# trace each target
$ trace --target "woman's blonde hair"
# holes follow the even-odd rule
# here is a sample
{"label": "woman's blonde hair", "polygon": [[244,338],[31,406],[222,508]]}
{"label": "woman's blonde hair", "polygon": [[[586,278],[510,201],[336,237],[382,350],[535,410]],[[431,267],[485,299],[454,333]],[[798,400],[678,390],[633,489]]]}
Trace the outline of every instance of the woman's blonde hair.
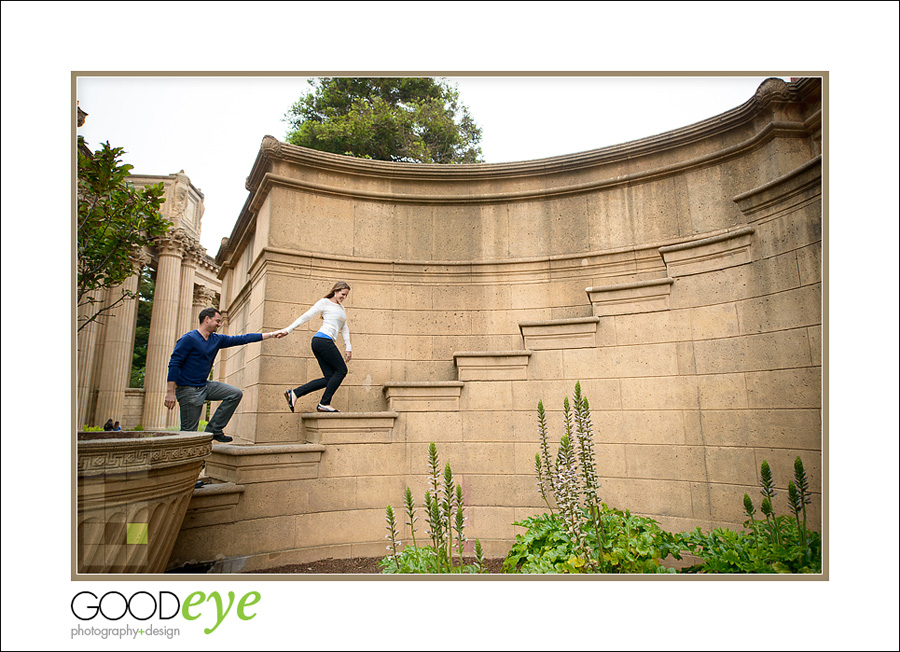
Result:
{"label": "woman's blonde hair", "polygon": [[333,297],[337,292],[343,289],[350,291],[350,286],[345,282],[340,281],[336,283],[328,294],[323,298],[329,299]]}

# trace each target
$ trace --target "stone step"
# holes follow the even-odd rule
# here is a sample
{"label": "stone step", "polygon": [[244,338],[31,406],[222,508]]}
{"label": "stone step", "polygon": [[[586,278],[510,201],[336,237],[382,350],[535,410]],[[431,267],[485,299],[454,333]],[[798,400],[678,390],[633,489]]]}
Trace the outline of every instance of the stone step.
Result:
{"label": "stone step", "polygon": [[591,302],[594,315],[598,317],[663,311],[669,309],[669,298],[671,287],[675,280],[667,277],[657,279],[607,286],[587,287],[586,291]]}
{"label": "stone step", "polygon": [[532,351],[528,350],[520,351],[470,351],[454,352],[453,356],[457,367],[459,381],[522,380],[526,380],[526,370]]}
{"label": "stone step", "polygon": [[323,412],[301,413],[301,417],[307,441],[312,443],[326,445],[332,444],[379,443],[391,443],[393,439],[394,424],[399,415],[396,411],[386,411],[382,412],[347,412],[327,413]]}
{"label": "stone step", "polygon": [[520,322],[519,326],[526,350],[551,350],[585,348],[592,348],[596,346],[596,332],[600,317],[588,317]]}
{"label": "stone step", "polygon": [[[313,478],[318,477],[318,464],[325,449],[322,445],[303,443],[305,444],[264,444],[242,445],[224,444],[215,446],[206,462],[206,473],[209,477],[225,483],[232,483],[239,485],[263,481],[290,480]],[[205,488],[196,491],[204,492]]]}
{"label": "stone step", "polygon": [[459,411],[459,398],[465,382],[459,381],[397,381],[385,383],[383,389],[390,410],[401,412],[454,411]]}

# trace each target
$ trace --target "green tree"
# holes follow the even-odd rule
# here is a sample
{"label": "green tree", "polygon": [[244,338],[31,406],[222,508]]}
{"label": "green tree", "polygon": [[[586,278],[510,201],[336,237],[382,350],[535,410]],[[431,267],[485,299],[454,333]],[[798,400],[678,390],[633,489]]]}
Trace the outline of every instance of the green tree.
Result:
{"label": "green tree", "polygon": [[480,146],[481,130],[460,100],[457,88],[442,80],[430,78],[341,78],[324,77],[309,80],[314,90],[294,104],[283,119],[291,125],[286,138],[288,143],[331,153],[389,161],[432,163],[474,163],[483,162]]}
{"label": "green tree", "polygon": [[132,363],[129,386],[133,388],[139,388],[143,387],[150,327],[155,286],[155,281],[149,268],[143,268],[139,280],[139,299],[136,323],[136,329]]}
{"label": "green tree", "polygon": [[106,299],[97,291],[118,286],[135,273],[133,257],[141,248],[152,243],[154,237],[164,234],[172,224],[158,212],[164,200],[164,189],[161,183],[137,189],[129,180],[131,165],[122,163],[120,157],[124,150],[105,143],[94,154],[88,154],[83,138],[78,136],[78,171],[77,188],[78,210],[77,247],[77,305],[80,313],[78,331],[134,295],[131,291],[121,290]]}

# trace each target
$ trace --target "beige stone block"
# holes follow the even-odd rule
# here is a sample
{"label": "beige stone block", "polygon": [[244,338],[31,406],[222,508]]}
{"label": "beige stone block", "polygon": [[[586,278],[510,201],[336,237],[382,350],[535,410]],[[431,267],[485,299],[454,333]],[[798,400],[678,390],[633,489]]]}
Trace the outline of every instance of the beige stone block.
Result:
{"label": "beige stone block", "polygon": [[393,314],[394,334],[417,335],[440,333],[446,335],[467,335],[472,334],[471,315],[465,310],[453,311],[420,310],[416,311],[398,311]]}
{"label": "beige stone block", "polygon": [[545,283],[536,284],[536,283],[525,284],[523,283],[510,286],[510,308],[514,310],[527,310],[542,309],[552,305],[553,301],[549,284]]}
{"label": "beige stone block", "polygon": [[526,369],[531,352],[527,351],[460,351],[453,353],[460,381],[483,381],[487,380],[498,381],[523,380],[526,378]]}
{"label": "beige stone block", "polygon": [[522,258],[547,255],[551,252],[551,240],[545,213],[545,207],[539,202],[510,202],[507,206],[510,238],[509,243],[509,253],[511,258]]}
{"label": "beige stone block", "polygon": [[774,258],[764,259],[749,264],[706,273],[679,278],[670,298],[670,306],[672,310],[684,308],[696,308],[728,303],[756,297],[762,297],[795,288],[800,285],[796,257],[793,253]]}
{"label": "beige stone block", "polygon": [[[505,507],[524,507],[534,504],[534,498],[540,499],[536,484],[536,479],[531,475],[480,475],[470,474],[466,476],[465,483],[464,501],[467,507],[495,506],[499,504]],[[502,500],[497,499],[502,496]]]}
{"label": "beige stone block", "polygon": [[390,292],[392,307],[393,311],[408,311],[431,310],[433,306],[433,288],[427,285],[414,284],[416,285],[398,283],[390,287]]}
{"label": "beige stone block", "polygon": [[797,251],[797,259],[801,285],[814,285],[822,282],[822,250],[821,241],[803,248]]}
{"label": "beige stone block", "polygon": [[376,538],[384,542],[384,509],[370,509],[368,510],[353,510],[322,512],[302,515],[298,517],[298,540],[305,547],[341,544],[374,543]]}
{"label": "beige stone block", "polygon": [[696,340],[716,339],[740,335],[740,330],[736,303],[724,303],[715,305],[694,308],[689,311],[691,326],[691,339]]}
{"label": "beige stone block", "polygon": [[693,342],[676,342],[676,354],[678,373],[683,376],[690,375],[694,375],[698,372],[696,359]]}
{"label": "beige stone block", "polygon": [[[588,399],[589,406],[593,410],[614,408],[622,406],[619,380],[601,379],[580,381],[583,396]],[[571,405],[574,394],[575,381],[570,380],[568,395]],[[559,396],[556,401],[556,405],[561,409],[563,396]],[[546,400],[544,406],[551,407]]]}
{"label": "beige stone block", "polygon": [[677,277],[724,269],[748,263],[752,261],[751,246],[755,227],[744,227],[720,235],[669,246],[660,247],[659,251],[666,264],[668,277]]}
{"label": "beige stone block", "polygon": [[438,444],[445,442],[460,442],[463,438],[462,416],[459,412],[410,412],[403,414],[402,419],[406,428],[406,442],[434,442]]}
{"label": "beige stone block", "polygon": [[571,279],[551,281],[548,286],[551,303],[549,304],[555,309],[578,309],[583,312],[580,316],[585,317],[592,316],[585,295],[585,288],[590,282],[590,278],[579,274],[576,278]]}
{"label": "beige stone block", "polygon": [[708,446],[706,450],[706,463],[709,482],[721,484],[735,484],[746,485],[755,482],[757,475],[754,450],[750,448],[738,447],[720,447]]}
{"label": "beige stone block", "polygon": [[302,413],[301,416],[308,441],[325,445],[346,444],[389,443],[394,440],[393,435],[394,423],[399,415],[395,411],[379,412]]}
{"label": "beige stone block", "polygon": [[516,441],[515,421],[509,411],[485,411],[483,412],[463,412],[459,414],[462,422],[462,440],[484,442],[492,441],[501,442]]}
{"label": "beige stone block", "polygon": [[691,482],[682,481],[651,479],[609,478],[600,477],[601,486],[599,493],[603,501],[610,506],[622,510],[627,509],[634,513],[649,515],[654,518],[665,516],[691,517]]}
{"label": "beige stone block", "polygon": [[[484,544],[485,540],[497,539],[504,540],[508,542],[514,539],[517,528],[513,524],[516,517],[516,509],[512,507],[476,506],[467,510],[469,519],[466,526],[466,536],[472,540],[479,538]],[[509,542],[506,546],[507,553],[509,548]]]}
{"label": "beige stone block", "polygon": [[594,407],[591,412],[593,425],[594,439],[597,443],[659,444],[683,445],[687,443],[682,412],[678,410],[660,411],[635,411],[605,410]]}
{"label": "beige stone block", "polygon": [[722,374],[710,376],[647,378],[629,378],[621,380],[622,405],[625,410],[657,409],[672,410],[703,408],[708,409],[738,409],[747,407],[747,388],[742,374]]}
{"label": "beige stone block", "polygon": [[437,360],[427,361],[394,361],[392,364],[391,379],[398,382],[408,381],[413,382],[435,382],[454,381],[458,380],[455,366],[452,361]]}
{"label": "beige stone block", "polygon": [[[408,484],[405,476],[384,475],[386,476],[369,476],[358,478],[357,483],[356,507],[360,509],[379,509],[384,510],[390,503],[398,514],[405,514],[403,503],[406,488]],[[398,520],[402,522],[402,515]]]}
{"label": "beige stone block", "polygon": [[[537,446],[538,438],[538,423],[537,410],[532,411],[502,412],[498,414],[506,415],[510,422],[514,435],[511,440]],[[558,440],[562,429],[560,412],[550,410],[547,414],[550,430],[550,438]],[[463,413],[467,414],[478,414],[476,413]]]}
{"label": "beige stone block", "polygon": [[617,315],[660,311],[669,309],[669,298],[675,279],[667,278],[614,285],[588,287],[586,291],[593,308],[593,314],[600,317]]}
{"label": "beige stone block", "polygon": [[717,340],[698,341],[693,345],[698,374],[707,374],[780,369],[803,367],[811,365],[810,352],[806,328]]}
{"label": "beige stone block", "polygon": [[[454,475],[485,474],[493,474],[502,475],[515,473],[515,446],[512,442],[506,443],[465,441],[467,442],[445,442],[436,444],[442,470],[446,462],[450,464]],[[425,473],[428,471],[428,443],[409,443],[409,456],[414,470]]]}
{"label": "beige stone block", "polygon": [[618,315],[613,318],[615,326],[616,344],[621,345],[629,345],[688,341],[692,340],[691,318],[690,311],[672,311],[623,315]]}
{"label": "beige stone block", "polygon": [[[434,359],[445,360],[452,360],[454,352],[461,351],[473,351],[506,350],[495,348],[495,337],[484,335],[463,335],[449,336],[441,334],[432,336]],[[515,346],[522,346],[520,337],[514,337]]]}
{"label": "beige stone block", "polygon": [[425,258],[442,261],[456,261],[477,260],[481,258],[479,254],[481,239],[480,208],[477,204],[456,206],[443,204],[434,206],[434,232],[433,255]]}
{"label": "beige stone block", "polygon": [[592,348],[596,346],[596,336],[597,325],[600,319],[595,317],[573,319],[521,322],[519,324],[526,350],[544,350],[580,348]]}
{"label": "beige stone block", "polygon": [[241,485],[260,482],[270,482],[314,478],[318,476],[323,450],[322,446],[307,444],[281,444],[242,446],[224,444],[214,446],[212,454],[206,461],[206,473],[213,478]]}
{"label": "beige stone block", "polygon": [[[758,513],[760,508],[761,500],[758,487],[752,485],[708,484],[710,520],[722,523],[737,531],[743,528],[737,526],[747,520],[743,506],[743,497],[745,493],[750,496]],[[776,514],[785,513],[779,509],[776,496]]]}
{"label": "beige stone block", "polygon": [[238,555],[250,555],[294,548],[298,545],[299,516],[283,516],[280,517],[242,520],[229,527],[229,546],[221,545],[217,548],[213,544],[207,549],[216,550],[227,556]]}
{"label": "beige stone block", "polygon": [[821,286],[815,285],[787,291],[774,295],[739,302],[737,306],[742,333],[759,333],[822,324],[822,305]]}
{"label": "beige stone block", "polygon": [[628,378],[648,376],[673,376],[678,374],[677,351],[675,344],[671,343],[640,345],[564,351],[563,356],[565,375],[570,378]]}
{"label": "beige stone block", "polygon": [[[691,483],[690,487],[691,507],[690,518],[705,520],[711,518],[711,498],[710,483],[706,482]],[[693,529],[697,526],[689,527],[678,530],[668,530],[673,532],[678,531],[688,531]],[[705,524],[700,526],[705,528],[705,532],[710,530]]]}
{"label": "beige stone block", "polygon": [[351,284],[351,295],[345,303],[348,307],[352,299],[354,322],[356,321],[356,316],[360,310],[389,311],[393,309],[394,285],[390,283],[369,281],[362,282],[355,280]]}
{"label": "beige stone block", "polygon": [[311,513],[352,510],[357,508],[357,477],[340,477],[338,478],[321,478],[312,483],[308,483],[306,509],[299,513]]}
{"label": "beige stone block", "polygon": [[542,401],[545,407],[562,407],[563,398],[572,394],[574,384],[566,380],[552,380],[548,381],[517,382],[512,384],[512,390],[513,400],[512,409],[537,413],[538,402]]}
{"label": "beige stone block", "polygon": [[[245,486],[230,483],[209,484],[193,491],[181,528],[183,530],[233,523],[237,516],[237,506],[244,498]],[[265,485],[250,485],[256,487],[269,485]]]}
{"label": "beige stone block", "polygon": [[384,393],[391,409],[400,412],[459,411],[459,397],[464,384],[458,381],[430,382],[410,382],[399,381],[384,383]]}
{"label": "beige stone block", "polygon": [[769,447],[808,450],[820,450],[822,443],[822,426],[821,413],[818,408],[808,409],[766,410],[705,410],[701,415],[703,426],[703,438],[708,446],[735,446],[761,448]]}
{"label": "beige stone block", "polygon": [[439,311],[470,311],[475,306],[481,306],[503,308],[510,304],[510,287],[506,285],[491,284],[487,285],[465,284],[467,285],[440,285],[433,288],[433,309]]}
{"label": "beige stone block", "polygon": [[481,215],[479,221],[481,232],[480,236],[481,254],[480,258],[487,260],[505,259],[509,258],[510,236],[508,214],[506,206],[502,204],[488,204],[479,206]]}
{"label": "beige stone block", "polygon": [[822,330],[822,326],[818,325],[809,327],[807,330],[809,340],[811,361],[812,365],[817,366],[821,366],[823,363],[823,353]]}
{"label": "beige stone block", "polygon": [[527,369],[527,380],[532,381],[547,380],[563,377],[563,360],[562,351],[556,350],[548,350],[546,351],[534,351],[529,361]]}
{"label": "beige stone block", "polygon": [[482,335],[510,335],[519,333],[518,325],[521,321],[543,319],[549,319],[552,312],[550,308],[545,309],[519,310],[493,309],[475,311],[471,312],[473,334]]}
{"label": "beige stone block", "polygon": [[302,431],[302,424],[295,414],[289,412],[286,401],[282,412],[256,414],[255,443],[301,443],[305,441]]}
{"label": "beige stone block", "polygon": [[621,478],[628,477],[628,455],[625,444],[613,444],[597,443],[595,446],[595,462],[596,472],[599,477],[608,478]]}
{"label": "beige stone block", "polygon": [[319,478],[339,477],[374,476],[384,475],[384,469],[395,469],[399,472],[407,469],[407,449],[404,443],[390,444],[374,443],[370,444],[338,444],[327,446],[319,466]]}
{"label": "beige stone block", "polygon": [[705,462],[702,448],[696,447],[665,445],[628,445],[625,449],[625,454],[627,461],[627,473],[622,473],[622,477],[649,479],[700,481],[706,478]]}
{"label": "beige stone block", "polygon": [[[540,453],[540,446],[535,432],[535,438],[533,442],[523,443],[516,443],[514,448],[515,452],[515,475],[528,477],[531,481],[531,489],[528,491],[533,492],[535,498],[540,500],[537,485],[537,480],[535,464],[535,456]],[[556,445],[552,447],[555,460]],[[530,492],[526,492],[526,496],[530,496]]]}
{"label": "beige stone block", "polygon": [[771,256],[799,250],[808,246],[820,246],[822,238],[820,197],[815,199],[803,209],[785,213],[773,219],[757,223],[759,250],[761,256]]}
{"label": "beige stone block", "polygon": [[[373,334],[392,334],[393,330],[393,322],[391,310],[377,309],[353,308],[346,311],[348,316],[347,323],[350,330],[352,340],[356,334],[360,333]],[[321,322],[314,319],[312,323],[320,326]]]}
{"label": "beige stone block", "polygon": [[749,407],[756,408],[812,408],[821,406],[821,367],[753,372],[745,374],[746,378]]}
{"label": "beige stone block", "polygon": [[393,217],[393,205],[388,203],[372,202],[356,202],[354,206],[354,224],[353,239],[355,243],[354,256],[380,258],[385,256],[385,252],[393,253],[397,241],[405,236],[405,233],[397,231],[397,224]]}
{"label": "beige stone block", "polygon": [[427,206],[398,203],[394,205],[394,219],[396,220],[398,233],[402,234],[398,239],[394,246],[397,258],[403,260],[417,260],[430,259],[434,246],[434,231],[433,227],[434,213],[433,207]]}

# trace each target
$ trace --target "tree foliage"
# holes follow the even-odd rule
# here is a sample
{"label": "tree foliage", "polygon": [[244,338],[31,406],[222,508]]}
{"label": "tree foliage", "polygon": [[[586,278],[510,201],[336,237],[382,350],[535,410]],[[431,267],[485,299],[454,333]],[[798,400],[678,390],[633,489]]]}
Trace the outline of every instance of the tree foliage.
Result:
{"label": "tree foliage", "polygon": [[459,91],[444,81],[431,78],[338,78],[324,77],[310,80],[314,90],[294,104],[284,118],[291,126],[286,138],[288,143],[331,153],[389,161],[432,163],[477,163],[482,161],[480,148],[481,130],[459,99]]}
{"label": "tree foliage", "polygon": [[122,163],[120,157],[125,150],[105,143],[90,156],[80,135],[78,141],[78,172],[77,187],[78,209],[77,248],[77,304],[80,313],[78,331],[135,294],[124,289],[112,292],[106,298],[100,290],[117,287],[135,273],[134,258],[141,248],[152,243],[154,237],[164,234],[172,224],[158,212],[164,200],[163,183],[151,185],[138,189],[129,181],[131,165]]}

